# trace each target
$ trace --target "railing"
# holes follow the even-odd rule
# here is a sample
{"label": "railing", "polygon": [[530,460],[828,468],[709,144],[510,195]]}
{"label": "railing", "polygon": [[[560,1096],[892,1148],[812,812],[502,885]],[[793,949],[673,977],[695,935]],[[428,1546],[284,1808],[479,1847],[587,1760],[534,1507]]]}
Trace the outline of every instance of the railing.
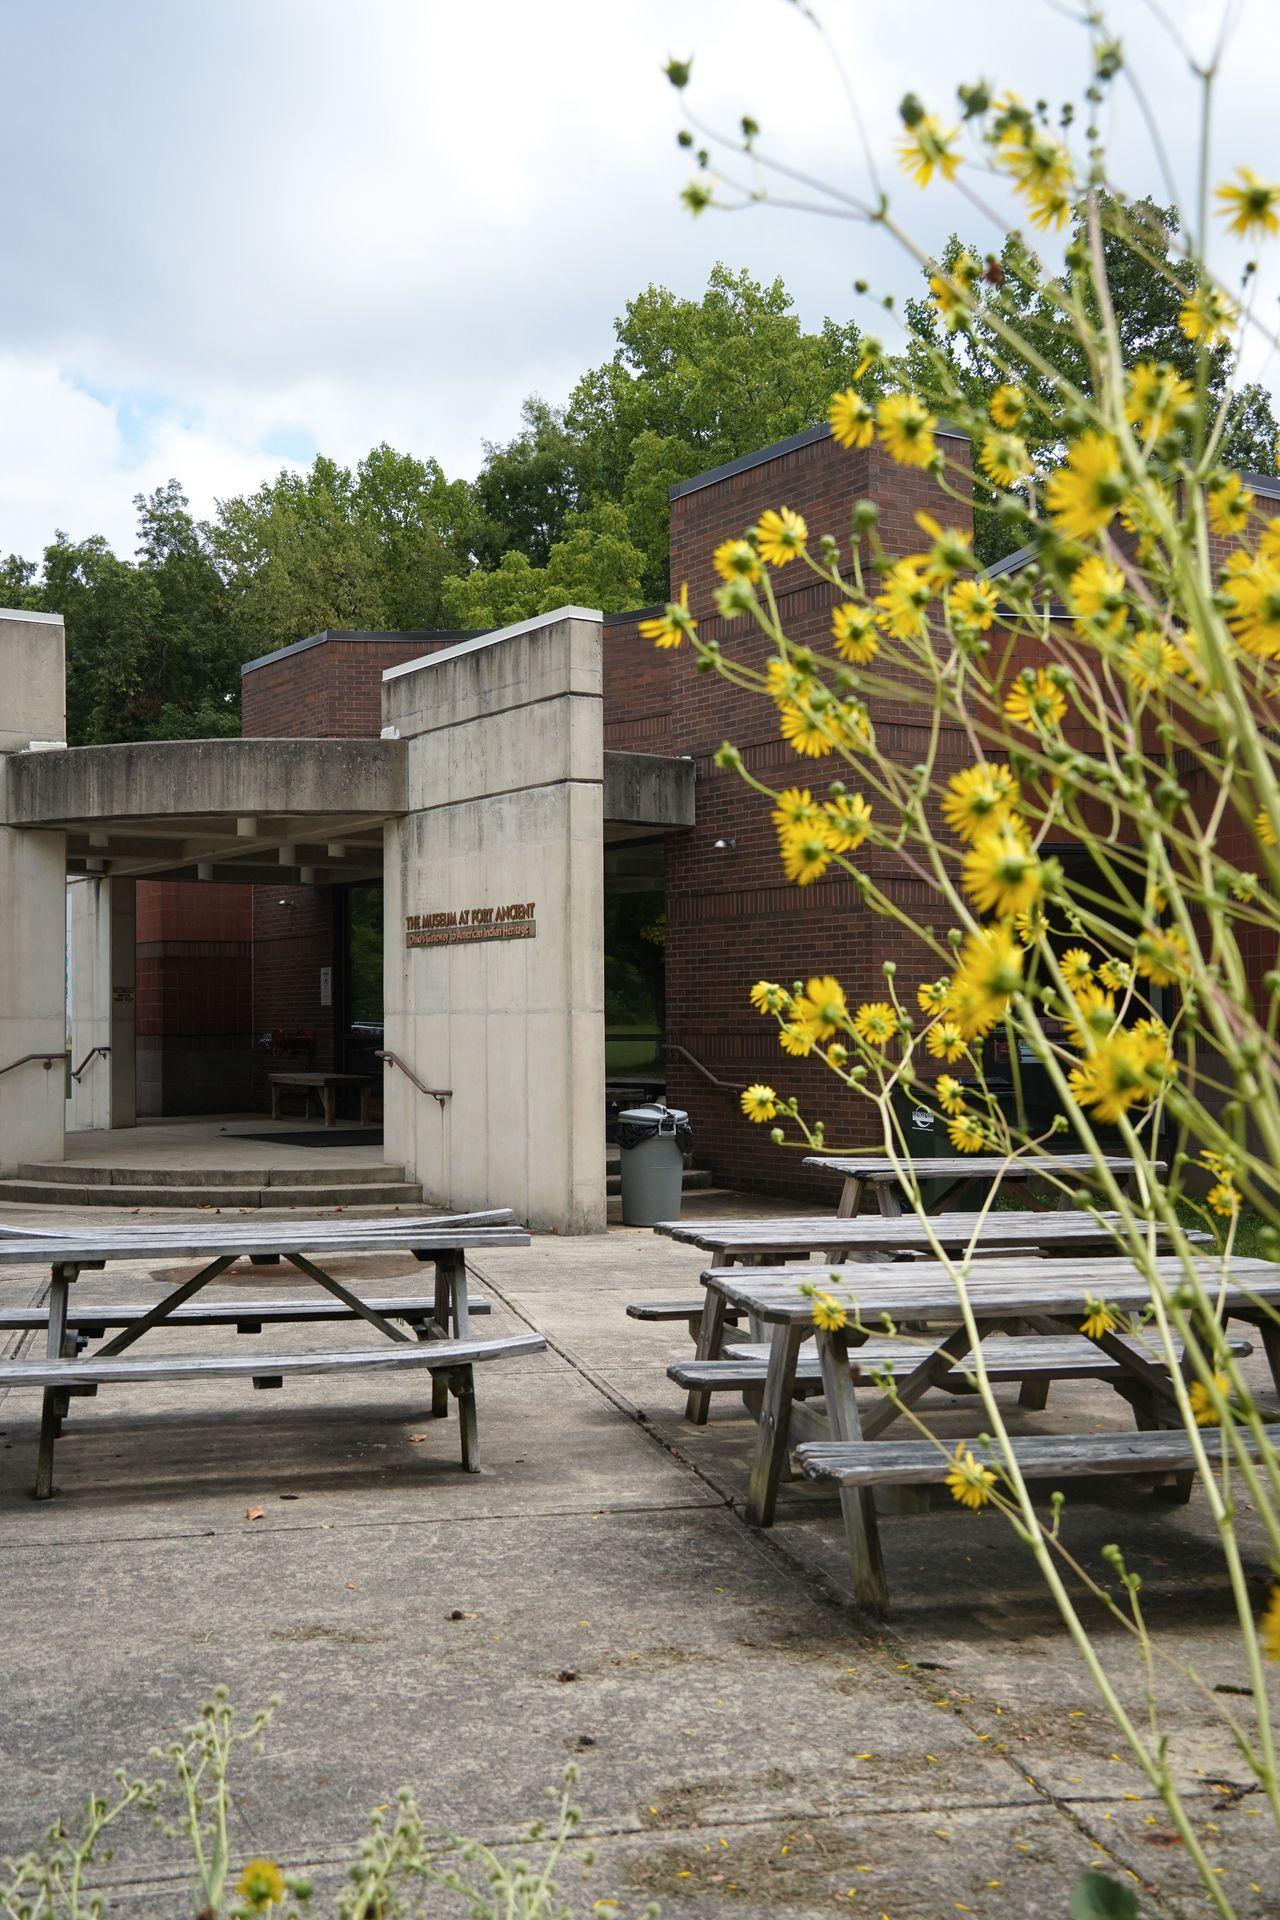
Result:
{"label": "railing", "polygon": [[0,1077],[25,1064],[32,1062],[40,1062],[48,1073],[55,1063],[65,1065],[67,1055],[64,1051],[56,1053],[29,1053],[16,1059],[0,1069]]}
{"label": "railing", "polygon": [[414,1070],[395,1053],[388,1050],[375,1049],[375,1056],[395,1068],[399,1068],[418,1091],[435,1099],[442,1108],[446,1099],[451,1097],[452,1089],[439,1089],[426,1086],[418,1077]]}
{"label": "railing", "polygon": [[106,1058],[111,1052],[110,1046],[103,1044],[94,1047],[86,1054],[79,1067],[71,1070],[71,1078],[78,1084],[83,1074],[94,1059],[99,1057]]}
{"label": "railing", "polygon": [[681,1045],[667,1042],[663,1049],[665,1055],[678,1057],[690,1065],[716,1090],[737,1098],[744,1090],[742,1085],[727,1082],[719,1079],[687,1049]]}

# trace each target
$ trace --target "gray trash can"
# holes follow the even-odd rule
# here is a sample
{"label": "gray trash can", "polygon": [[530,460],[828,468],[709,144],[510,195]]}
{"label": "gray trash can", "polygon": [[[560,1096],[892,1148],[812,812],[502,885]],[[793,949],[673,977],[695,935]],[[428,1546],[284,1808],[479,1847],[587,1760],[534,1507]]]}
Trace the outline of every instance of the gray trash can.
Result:
{"label": "gray trash can", "polygon": [[628,1109],[618,1116],[617,1137],[620,1153],[621,1206],[624,1225],[646,1226],[680,1217],[684,1155],[692,1148],[692,1135],[686,1112],[654,1103]]}

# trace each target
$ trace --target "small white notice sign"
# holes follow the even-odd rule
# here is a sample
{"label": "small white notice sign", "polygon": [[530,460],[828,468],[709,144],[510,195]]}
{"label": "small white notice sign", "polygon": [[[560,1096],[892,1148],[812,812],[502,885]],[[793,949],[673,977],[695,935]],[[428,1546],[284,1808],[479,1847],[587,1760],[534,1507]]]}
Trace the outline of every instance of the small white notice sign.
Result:
{"label": "small white notice sign", "polygon": [[333,1003],[332,994],[332,967],[324,967],[319,970],[320,974],[320,1007],[325,1008],[331,1008]]}

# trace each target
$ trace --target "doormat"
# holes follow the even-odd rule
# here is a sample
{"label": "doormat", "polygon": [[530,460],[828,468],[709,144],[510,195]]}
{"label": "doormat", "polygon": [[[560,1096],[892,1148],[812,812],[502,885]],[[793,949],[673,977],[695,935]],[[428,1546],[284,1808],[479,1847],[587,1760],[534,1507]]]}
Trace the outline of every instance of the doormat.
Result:
{"label": "doormat", "polygon": [[227,1133],[225,1137],[269,1145],[308,1148],[328,1148],[383,1147],[383,1134],[381,1129],[363,1128],[343,1128],[337,1126],[296,1132],[246,1133]]}

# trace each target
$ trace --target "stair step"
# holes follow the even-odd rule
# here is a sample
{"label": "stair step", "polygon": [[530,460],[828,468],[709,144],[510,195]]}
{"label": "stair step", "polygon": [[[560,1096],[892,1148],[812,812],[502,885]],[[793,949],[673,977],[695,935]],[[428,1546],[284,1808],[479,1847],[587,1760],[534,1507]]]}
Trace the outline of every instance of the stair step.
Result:
{"label": "stair step", "polygon": [[391,1207],[422,1204],[421,1183],[395,1179],[379,1184],[369,1182],[259,1186],[251,1182],[210,1185],[143,1184],[77,1185],[66,1181],[52,1182],[5,1178],[0,1181],[0,1203],[31,1205],[131,1208],[246,1208],[274,1210],[299,1209],[312,1212],[332,1207],[378,1211]]}
{"label": "stair step", "polygon": [[367,1184],[381,1186],[403,1180],[404,1167],[385,1163],[348,1163],[325,1152],[314,1165],[272,1166],[264,1162],[204,1168],[170,1164],[151,1166],[88,1163],[75,1160],[49,1163],[20,1163],[15,1176],[19,1181],[82,1187],[137,1186],[219,1187],[324,1186]]}

